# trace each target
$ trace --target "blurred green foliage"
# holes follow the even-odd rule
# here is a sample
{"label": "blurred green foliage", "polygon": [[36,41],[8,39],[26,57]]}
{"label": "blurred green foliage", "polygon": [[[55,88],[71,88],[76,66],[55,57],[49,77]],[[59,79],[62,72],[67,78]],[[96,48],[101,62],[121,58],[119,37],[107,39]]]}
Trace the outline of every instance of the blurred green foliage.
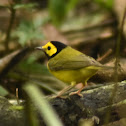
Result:
{"label": "blurred green foliage", "polygon": [[63,126],[63,125],[55,111],[48,101],[44,94],[42,92],[37,86],[30,83],[26,83],[28,84],[25,84],[24,89],[29,97],[30,99],[37,108],[40,114],[44,121],[47,126]]}
{"label": "blurred green foliage", "polygon": [[114,0],[94,0],[96,3],[105,9],[110,10],[112,10],[113,6]]}
{"label": "blurred green foliage", "polygon": [[[63,23],[67,16],[71,9],[72,10],[76,6],[82,3],[82,6],[84,2],[88,2],[87,1],[83,1],[83,0],[82,1],[74,0],[57,0],[59,1],[55,0],[49,0],[48,8],[50,16],[51,19],[53,23],[57,26],[61,25],[61,23]],[[113,6],[113,0],[96,0],[92,1],[90,0],[90,2],[95,2],[93,3],[97,4],[104,9],[108,10],[112,10]]]}
{"label": "blurred green foliage", "polygon": [[35,63],[29,63],[29,62],[27,59],[26,61],[22,61],[17,67],[18,67],[20,71],[22,71],[26,73],[30,73],[33,74],[31,73],[37,74],[41,74],[48,75],[49,73],[46,66],[38,63],[33,62]]}
{"label": "blurred green foliage", "polygon": [[[71,0],[49,0],[47,7],[50,15],[51,16],[47,19],[43,18],[33,18],[35,19],[31,21],[25,20],[20,21],[20,23],[16,29],[13,31],[15,32],[11,32],[12,37],[17,38],[18,38],[18,42],[23,46],[24,46],[28,43],[29,44],[34,43],[34,41],[39,41],[44,39],[44,37],[41,29],[42,25],[50,19],[51,19],[52,23],[56,25],[57,26],[61,25],[67,17],[67,16],[72,9],[79,4],[82,4],[80,3],[85,1]],[[0,6],[0,8],[9,8],[11,10],[12,7],[14,10],[25,9],[36,9],[38,4],[30,2],[26,4],[23,3],[22,0],[19,1],[15,0],[14,1],[14,3],[10,6]],[[95,0],[90,2],[94,2],[102,7],[106,9],[112,9],[113,4],[113,0]]]}
{"label": "blurred green foliage", "polygon": [[68,12],[75,7],[75,6],[78,2],[78,0],[49,0],[49,2],[48,7],[52,22],[56,25],[59,26],[64,20]]}
{"label": "blurred green foliage", "polygon": [[34,51],[36,52],[34,52],[30,55],[25,58],[25,60],[23,60],[17,65],[16,69],[20,69],[18,70],[21,71],[25,73],[29,73],[33,74],[31,73],[37,74],[41,74],[42,76],[42,74],[46,75],[50,75],[49,71],[48,70],[46,65],[45,64],[41,64],[35,61],[38,60],[40,58],[44,57],[45,54],[42,52]]}
{"label": "blurred green foliage", "polygon": [[4,87],[0,85],[0,96],[5,96],[9,94],[9,93]]}
{"label": "blurred green foliage", "polygon": [[14,5],[13,8],[14,9],[30,9],[31,7],[31,9],[37,6],[37,4],[35,3],[21,4],[23,3],[18,3]]}
{"label": "blurred green foliage", "polygon": [[34,42],[35,39],[35,41],[44,39],[44,37],[42,33],[42,29],[41,31],[40,26],[42,25],[42,21],[40,21],[36,19],[32,21],[22,20],[18,27],[16,28],[14,32],[12,32],[12,37],[16,37],[20,40],[18,42],[23,46],[25,46],[27,42]]}

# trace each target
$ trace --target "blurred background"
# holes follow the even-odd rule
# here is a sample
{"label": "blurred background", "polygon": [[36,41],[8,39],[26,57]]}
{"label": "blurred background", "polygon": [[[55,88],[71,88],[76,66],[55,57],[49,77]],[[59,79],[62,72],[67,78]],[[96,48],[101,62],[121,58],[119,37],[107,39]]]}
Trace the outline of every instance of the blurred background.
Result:
{"label": "blurred background", "polygon": [[[21,87],[26,84],[29,83],[38,85],[43,90],[45,94],[50,94],[55,93],[67,85],[66,84],[58,80],[51,75],[48,71],[46,65],[47,59],[44,53],[40,51],[36,51],[34,48],[41,45],[41,46],[45,44],[49,41],[54,40],[60,41],[75,48],[88,55],[93,57],[102,63],[106,63],[113,59],[115,55],[115,51],[116,43],[118,35],[118,28],[123,15],[126,4],[126,0],[0,0],[0,96],[6,96],[10,98],[14,98],[16,94],[16,90],[18,90],[19,99],[23,97],[23,95]],[[120,48],[120,57],[125,58],[126,54],[126,45],[125,41],[126,31],[126,21],[124,27],[124,31]],[[108,53],[107,57],[100,60],[99,58]]]}

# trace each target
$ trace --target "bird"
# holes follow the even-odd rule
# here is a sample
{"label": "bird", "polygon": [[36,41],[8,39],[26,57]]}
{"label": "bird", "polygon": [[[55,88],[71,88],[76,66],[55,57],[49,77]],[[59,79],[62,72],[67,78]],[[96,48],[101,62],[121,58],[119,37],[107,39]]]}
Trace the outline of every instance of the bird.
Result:
{"label": "bird", "polygon": [[80,83],[82,83],[82,87],[77,91],[75,92],[71,92],[70,95],[72,95],[76,94],[80,96],[82,96],[81,92],[87,84],[87,82],[92,76],[96,74],[97,71],[105,67],[105,66],[100,63],[93,58],[63,43],[58,41],[49,41],[48,43],[43,46],[37,47],[35,48],[44,52],[48,59],[47,66],[48,69],[52,75],[53,75],[60,80],[66,83],[70,84],[70,86],[66,87],[62,90],[60,92],[57,96],[61,96],[71,87],[73,87]]}

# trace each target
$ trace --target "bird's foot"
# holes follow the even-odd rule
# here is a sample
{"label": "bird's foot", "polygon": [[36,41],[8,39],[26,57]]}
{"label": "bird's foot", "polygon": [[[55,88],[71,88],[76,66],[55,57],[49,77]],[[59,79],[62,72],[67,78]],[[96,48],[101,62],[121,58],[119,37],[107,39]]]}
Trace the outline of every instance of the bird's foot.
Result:
{"label": "bird's foot", "polygon": [[73,92],[69,93],[70,96],[73,95],[77,94],[78,96],[83,97],[83,96],[80,92],[76,91],[77,92]]}

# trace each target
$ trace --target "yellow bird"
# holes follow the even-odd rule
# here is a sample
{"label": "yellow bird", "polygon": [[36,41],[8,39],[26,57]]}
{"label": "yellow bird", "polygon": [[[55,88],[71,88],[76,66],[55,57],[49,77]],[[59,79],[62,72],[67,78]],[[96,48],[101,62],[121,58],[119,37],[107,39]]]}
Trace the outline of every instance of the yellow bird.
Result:
{"label": "yellow bird", "polygon": [[58,95],[58,96],[62,95],[65,91],[69,89],[69,87],[74,87],[76,84],[81,83],[82,83],[82,86],[78,91],[70,93],[73,95],[74,94],[82,95],[80,93],[85,86],[87,86],[87,81],[94,75],[95,75],[98,70],[104,67],[104,66],[91,57],[88,56],[82,53],[81,52],[74,49],[73,48],[62,43],[57,41],[50,41],[45,45],[41,47],[37,47],[35,48],[44,51],[46,55],[48,58],[48,62],[47,66],[49,70],[55,77],[64,82],[67,83],[71,84],[70,86],[62,90]]}

